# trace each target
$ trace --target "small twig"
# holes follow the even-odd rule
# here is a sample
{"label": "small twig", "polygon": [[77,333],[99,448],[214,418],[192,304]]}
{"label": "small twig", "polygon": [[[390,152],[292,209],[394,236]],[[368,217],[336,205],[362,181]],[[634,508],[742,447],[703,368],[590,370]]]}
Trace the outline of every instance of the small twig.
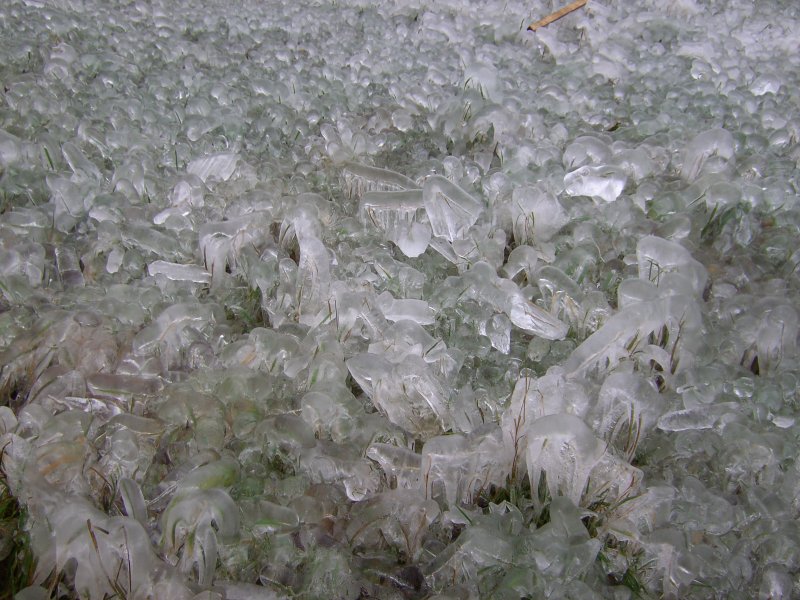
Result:
{"label": "small twig", "polygon": [[584,6],[588,0],[575,0],[566,6],[536,22],[532,24],[528,27],[528,30],[533,31],[546,26],[572,12]]}

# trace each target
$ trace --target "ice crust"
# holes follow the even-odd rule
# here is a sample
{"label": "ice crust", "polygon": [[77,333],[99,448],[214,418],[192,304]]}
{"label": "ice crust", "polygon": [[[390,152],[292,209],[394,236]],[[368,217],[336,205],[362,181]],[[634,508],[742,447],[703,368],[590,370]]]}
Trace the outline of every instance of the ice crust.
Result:
{"label": "ice crust", "polygon": [[[3,483],[21,505],[38,568],[18,598],[158,598],[196,600],[356,598],[800,598],[800,475],[798,427],[800,72],[800,14],[794,3],[693,0],[629,3],[597,0],[533,34],[524,26],[556,8],[543,0],[260,2],[7,0],[0,7],[0,438]],[[0,524],[0,551],[23,535]]]}

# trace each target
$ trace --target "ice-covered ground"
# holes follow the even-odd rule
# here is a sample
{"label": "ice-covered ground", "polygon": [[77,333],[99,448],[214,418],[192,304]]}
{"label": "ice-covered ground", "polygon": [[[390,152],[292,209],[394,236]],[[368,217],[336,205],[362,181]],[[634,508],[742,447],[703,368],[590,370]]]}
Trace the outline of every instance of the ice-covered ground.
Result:
{"label": "ice-covered ground", "polygon": [[0,440],[6,483],[27,511],[31,545],[39,557],[36,585],[18,597],[47,598],[61,572],[61,590],[87,598],[503,598],[783,598],[800,597],[800,496],[798,362],[800,91],[800,8],[795,1],[597,1],[534,34],[525,26],[560,6],[544,0],[279,1],[275,0],[5,0],[0,8]]}

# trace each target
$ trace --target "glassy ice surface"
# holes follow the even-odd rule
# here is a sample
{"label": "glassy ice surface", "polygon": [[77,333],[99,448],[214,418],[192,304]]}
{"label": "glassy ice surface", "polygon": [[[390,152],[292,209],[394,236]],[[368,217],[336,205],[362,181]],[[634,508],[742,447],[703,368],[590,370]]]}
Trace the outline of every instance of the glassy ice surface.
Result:
{"label": "glassy ice surface", "polygon": [[[510,598],[791,598],[800,596],[798,417],[800,83],[799,15],[793,3],[696,2],[592,3],[534,33],[525,27],[557,7],[540,0],[288,3],[235,0],[231,3],[7,0],[0,7],[0,452],[2,479],[27,516],[23,525],[39,566],[18,597],[111,598]],[[0,527],[0,550],[23,537],[11,521]]]}
{"label": "glassy ice surface", "polygon": [[612,202],[618,198],[626,184],[627,177],[621,169],[608,166],[599,166],[595,167],[583,166],[565,175],[564,182],[566,192],[573,196],[587,196],[600,199],[606,202]]}
{"label": "glassy ice surface", "polygon": [[431,224],[433,235],[446,238],[450,242],[464,237],[470,227],[474,225],[483,210],[483,204],[467,192],[443,177],[434,175],[427,179],[423,189],[423,200],[426,212]]}
{"label": "glassy ice surface", "polygon": [[735,141],[733,135],[724,128],[717,128],[700,133],[689,142],[684,150],[681,176],[690,181],[695,180],[705,167],[720,168],[728,161],[734,160],[735,154]]}

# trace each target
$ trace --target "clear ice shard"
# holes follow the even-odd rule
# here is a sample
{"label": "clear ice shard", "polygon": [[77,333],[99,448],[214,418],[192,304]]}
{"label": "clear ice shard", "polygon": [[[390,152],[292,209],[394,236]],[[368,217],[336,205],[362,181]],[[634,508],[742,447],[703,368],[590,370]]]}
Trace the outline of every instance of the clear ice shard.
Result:
{"label": "clear ice shard", "polygon": [[53,204],[53,226],[59,231],[66,233],[74,228],[86,214],[85,201],[91,197],[91,192],[85,188],[87,182],[80,182],[80,185],[65,178],[52,175],[47,175],[45,179],[47,187],[50,191]]}
{"label": "clear ice shard", "polygon": [[504,354],[508,354],[510,350],[511,334],[512,324],[509,318],[504,314],[495,314],[486,322],[484,334],[488,337],[493,347]]}
{"label": "clear ice shard", "polygon": [[[524,368],[514,386],[509,405],[500,419],[507,446],[524,449],[528,425],[537,419],[549,415],[565,413],[576,415],[582,418],[586,415],[590,401],[585,391],[579,383],[565,378],[565,374],[559,368],[552,368],[543,376],[537,378]],[[518,460],[525,461],[524,456],[517,456]]]}
{"label": "clear ice shard", "polygon": [[210,585],[216,563],[218,537],[223,541],[231,541],[239,531],[239,512],[238,507],[225,490],[216,488],[206,489],[190,488],[177,492],[163,513],[161,519],[162,537],[161,542],[168,556],[180,556],[179,569],[185,573],[193,572],[196,564],[201,585]]}
{"label": "clear ice shard", "polygon": [[178,258],[182,253],[179,243],[174,236],[150,227],[142,225],[135,225],[131,224],[121,232],[121,236],[124,243],[131,246],[139,248],[147,252],[151,252],[165,258]]}
{"label": "clear ice shard", "polygon": [[400,229],[390,240],[394,242],[406,257],[415,258],[424,253],[427,248],[431,238],[431,227],[427,224],[413,222],[409,227]]}
{"label": "clear ice shard", "polygon": [[[54,496],[48,520],[53,532],[47,539],[49,544],[48,552],[44,553],[46,566],[60,570],[70,561],[76,564],[73,583],[79,596],[87,598],[101,598],[109,596],[114,589],[134,596],[144,588],[157,561],[145,529],[135,520],[125,517],[109,517],[93,507],[86,500],[64,497],[54,490],[47,490]],[[102,574],[118,573],[117,583]]]}
{"label": "clear ice shard", "polygon": [[434,175],[426,180],[423,189],[423,201],[433,231],[433,235],[444,238],[451,242],[465,237],[469,228],[475,224],[484,209],[484,205],[468,193],[442,176]]}
{"label": "clear ice shard", "polygon": [[443,341],[432,336],[417,322],[410,320],[400,320],[384,328],[382,339],[369,345],[368,350],[370,354],[380,356],[394,363],[403,362],[409,356],[420,358],[433,369],[434,373],[448,381],[452,380],[457,374],[461,365],[461,352],[457,349],[448,349]]}
{"label": "clear ice shard", "polygon": [[691,140],[684,150],[681,171],[681,177],[690,182],[696,180],[708,161],[714,156],[725,162],[730,161],[735,157],[735,141],[733,135],[725,129],[715,128],[699,134]]}
{"label": "clear ice shard", "polygon": [[411,224],[418,209],[424,208],[422,190],[403,190],[401,191],[372,191],[364,194],[359,203],[359,217],[366,224],[372,223],[387,232],[392,232],[395,227]]}
{"label": "clear ice shard", "polygon": [[[598,553],[603,547],[599,539],[590,536],[583,522],[588,513],[566,497],[554,496],[550,504],[550,521],[546,524],[529,534],[521,536],[516,549],[518,554],[527,559],[533,569],[542,576],[546,583],[547,588],[554,588],[565,593],[543,594],[546,597],[575,598],[595,598],[593,591],[580,581],[582,574],[591,569],[596,562]],[[570,581],[583,584],[574,590],[566,591],[559,581]]]}
{"label": "clear ice shard", "polygon": [[119,483],[120,494],[127,515],[133,518],[146,526],[147,522],[147,510],[145,500],[140,487],[135,481],[129,478],[120,478]]}
{"label": "clear ice shard", "polygon": [[596,403],[592,408],[587,421],[600,436],[619,449],[625,445],[627,437],[633,430],[638,438],[643,439],[645,433],[653,427],[660,411],[656,388],[653,383],[638,373],[613,372],[609,375],[602,385]]}
{"label": "clear ice shard", "polygon": [[391,299],[383,309],[384,315],[388,321],[394,322],[404,320],[412,321],[422,325],[430,325],[434,323],[435,312],[426,301],[413,299]]}
{"label": "clear ice shard", "polygon": [[23,142],[20,138],[0,128],[0,165],[7,167],[14,165],[22,158],[23,154],[21,148]]}
{"label": "clear ice shard", "polygon": [[320,484],[342,484],[349,500],[358,502],[374,495],[380,487],[380,474],[373,464],[352,446],[336,444],[319,439],[315,445],[300,452],[297,469],[314,483]]}
{"label": "clear ice shard", "polygon": [[314,431],[317,436],[323,439],[329,438],[338,443],[344,443],[350,430],[358,417],[361,405],[343,384],[326,381],[315,384],[314,389],[303,396],[301,403],[301,415],[303,419]]}
{"label": "clear ice shard", "polygon": [[72,170],[75,181],[88,180],[92,180],[99,183],[102,179],[102,176],[98,168],[91,162],[87,158],[76,145],[70,142],[65,142],[62,146],[62,153],[69,166]]}
{"label": "clear ice shard", "polygon": [[508,295],[506,306],[506,311],[512,323],[529,334],[552,340],[564,339],[568,331],[568,325],[552,315],[524,298],[520,292]]}
{"label": "clear ice shard", "polygon": [[643,148],[639,147],[634,149],[626,150],[614,154],[613,163],[624,171],[637,184],[654,172],[656,166],[654,162]]}
{"label": "clear ice shard", "polygon": [[502,268],[501,273],[504,277],[513,280],[524,272],[525,278],[528,282],[534,282],[533,273],[535,272],[538,259],[538,253],[533,247],[526,245],[519,245],[512,250],[508,257],[506,262]]}
{"label": "clear ice shard", "polygon": [[253,522],[252,526],[254,531],[257,535],[289,533],[297,528],[299,524],[299,518],[297,512],[290,507],[280,505],[262,499],[257,502],[254,508]]}
{"label": "clear ice shard", "polygon": [[179,178],[169,195],[170,205],[173,207],[202,207],[204,204],[204,197],[205,187],[202,180],[196,175],[188,174]]}
{"label": "clear ice shard", "polygon": [[579,168],[565,175],[564,182],[566,192],[572,196],[586,196],[600,199],[606,202],[614,202],[622,192],[627,181],[627,175],[622,169],[612,166],[590,166],[586,165]]}
{"label": "clear ice shard", "polygon": [[584,295],[577,283],[556,266],[546,265],[537,270],[534,281],[542,293],[544,301],[552,305],[556,304],[560,305],[566,314],[574,318],[583,318],[579,307],[584,300]]}
{"label": "clear ice shard", "polygon": [[661,293],[655,284],[642,279],[630,278],[622,281],[619,285],[617,291],[617,303],[619,308],[623,309],[632,304],[643,301],[653,301],[657,299]]}
{"label": "clear ice shard", "polygon": [[797,353],[798,314],[796,308],[780,299],[767,298],[757,304],[754,311],[758,316],[757,332],[754,342],[759,361],[759,367],[766,370],[776,369],[782,362],[794,359]]}
{"label": "clear ice shard", "polygon": [[575,505],[579,504],[582,495],[589,479],[590,472],[606,452],[606,444],[595,436],[591,429],[577,416],[565,414],[556,414],[542,417],[532,422],[527,431],[527,463],[532,489],[537,489],[542,472],[546,473],[547,485],[552,497],[562,495],[568,497]]}

